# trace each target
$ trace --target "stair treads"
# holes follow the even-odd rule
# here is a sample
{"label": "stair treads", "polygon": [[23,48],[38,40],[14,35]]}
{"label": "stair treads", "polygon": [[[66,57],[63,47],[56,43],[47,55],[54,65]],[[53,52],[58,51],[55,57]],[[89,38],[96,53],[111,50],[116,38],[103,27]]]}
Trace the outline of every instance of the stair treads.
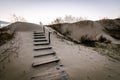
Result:
{"label": "stair treads", "polygon": [[46,53],[38,54],[36,55],[35,53],[34,57],[38,57],[50,55],[55,55],[57,53],[53,52],[50,52]]}
{"label": "stair treads", "polygon": [[33,62],[43,62],[55,59],[58,57],[54,55],[48,55],[46,56],[39,57],[35,58],[35,56]]}
{"label": "stair treads", "polygon": [[36,36],[35,34],[34,37],[46,37],[45,35],[37,36],[39,35]]}
{"label": "stair treads", "polygon": [[47,41],[47,39],[38,39],[36,40],[35,38],[34,42],[40,42]]}
{"label": "stair treads", "polygon": [[35,67],[47,64],[60,61],[60,59],[58,58],[54,59],[48,60],[41,62],[34,62],[32,65],[32,67]]}
{"label": "stair treads", "polygon": [[52,49],[52,47],[51,47],[40,47],[42,48],[37,48],[33,50],[35,51],[43,50]]}
{"label": "stair treads", "polygon": [[47,38],[45,36],[42,36],[38,37],[34,37],[34,39],[40,39]]}
{"label": "stair treads", "polygon": [[[34,55],[43,54],[45,54],[55,52],[53,49],[47,49],[47,50],[35,51],[34,50]],[[37,48],[37,47],[36,46],[36,48]]]}
{"label": "stair treads", "polygon": [[34,34],[46,34],[43,32],[34,32]]}
{"label": "stair treads", "polygon": [[35,34],[32,36],[46,36],[43,34]]}
{"label": "stair treads", "polygon": [[35,43],[34,46],[45,45],[49,45],[51,43],[47,42],[43,42],[45,43]]}

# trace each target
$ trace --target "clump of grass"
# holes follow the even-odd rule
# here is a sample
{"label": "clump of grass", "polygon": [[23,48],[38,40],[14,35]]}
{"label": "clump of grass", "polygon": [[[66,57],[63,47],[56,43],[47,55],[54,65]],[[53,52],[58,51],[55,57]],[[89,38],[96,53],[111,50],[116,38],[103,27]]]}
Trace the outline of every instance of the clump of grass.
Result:
{"label": "clump of grass", "polygon": [[110,57],[120,61],[120,45],[118,44],[105,43],[101,43],[97,42],[96,45],[97,46],[93,49],[103,55],[106,55]]}

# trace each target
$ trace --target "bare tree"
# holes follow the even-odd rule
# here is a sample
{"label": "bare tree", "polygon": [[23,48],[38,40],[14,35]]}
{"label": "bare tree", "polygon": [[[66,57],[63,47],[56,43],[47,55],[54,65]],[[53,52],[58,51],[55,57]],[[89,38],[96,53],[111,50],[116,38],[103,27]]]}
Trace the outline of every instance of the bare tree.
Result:
{"label": "bare tree", "polygon": [[71,23],[81,21],[88,19],[85,17],[86,18],[80,17],[74,17],[71,15],[67,15],[63,18],[59,17],[57,18],[52,22],[50,23],[52,24],[65,23]]}
{"label": "bare tree", "polygon": [[21,16],[16,16],[18,15],[14,14],[12,16],[12,22],[16,22],[21,21],[22,22],[26,22],[26,19],[25,18]]}
{"label": "bare tree", "polygon": [[66,15],[63,20],[64,22],[68,22],[69,23],[81,21],[86,20],[86,18],[80,17],[75,17],[71,15]]}
{"label": "bare tree", "polygon": [[56,18],[52,23],[53,24],[58,24],[63,22],[62,18],[60,17]]}

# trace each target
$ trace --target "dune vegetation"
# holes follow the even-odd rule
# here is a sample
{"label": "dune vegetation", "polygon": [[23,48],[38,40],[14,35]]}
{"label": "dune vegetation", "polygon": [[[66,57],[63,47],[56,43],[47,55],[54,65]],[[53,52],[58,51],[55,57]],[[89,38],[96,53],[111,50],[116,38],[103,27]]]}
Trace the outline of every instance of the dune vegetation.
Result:
{"label": "dune vegetation", "polygon": [[97,50],[100,54],[105,55],[106,55],[115,59],[120,60],[120,47],[119,43],[120,45],[119,39],[120,41],[120,19],[119,18],[115,19],[104,19],[97,21],[93,21],[87,20],[71,23],[61,23],[49,25],[47,26],[52,28],[61,34],[65,37],[65,39],[72,41],[78,44],[82,44],[86,46],[93,47],[96,52]]}
{"label": "dune vegetation", "polygon": [[15,31],[12,31],[10,28],[6,27],[2,27],[4,28],[0,28],[0,46],[4,44],[8,41],[14,38]]}

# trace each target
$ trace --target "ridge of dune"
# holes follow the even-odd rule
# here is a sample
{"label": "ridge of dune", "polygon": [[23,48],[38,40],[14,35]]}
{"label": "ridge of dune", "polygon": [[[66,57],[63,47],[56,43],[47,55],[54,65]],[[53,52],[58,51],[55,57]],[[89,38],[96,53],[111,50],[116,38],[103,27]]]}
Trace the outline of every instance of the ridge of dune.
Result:
{"label": "ridge of dune", "polygon": [[27,22],[17,22],[13,23],[7,26],[7,27],[11,27],[15,29],[17,30],[15,31],[33,31],[41,29],[41,26],[38,24],[31,23]]}
{"label": "ridge of dune", "polygon": [[119,18],[117,19],[112,19],[114,20],[110,19],[105,19],[97,21],[91,21],[89,20],[81,21],[73,23],[62,23],[50,25],[47,26],[50,27],[54,29],[60,33],[76,42],[80,43],[80,41],[81,37],[85,36],[91,39],[92,40],[97,40],[101,37],[99,36],[102,36],[109,40],[113,43],[115,43],[120,44],[119,41],[120,43],[119,39],[120,37],[119,33],[120,35],[120,22]]}

